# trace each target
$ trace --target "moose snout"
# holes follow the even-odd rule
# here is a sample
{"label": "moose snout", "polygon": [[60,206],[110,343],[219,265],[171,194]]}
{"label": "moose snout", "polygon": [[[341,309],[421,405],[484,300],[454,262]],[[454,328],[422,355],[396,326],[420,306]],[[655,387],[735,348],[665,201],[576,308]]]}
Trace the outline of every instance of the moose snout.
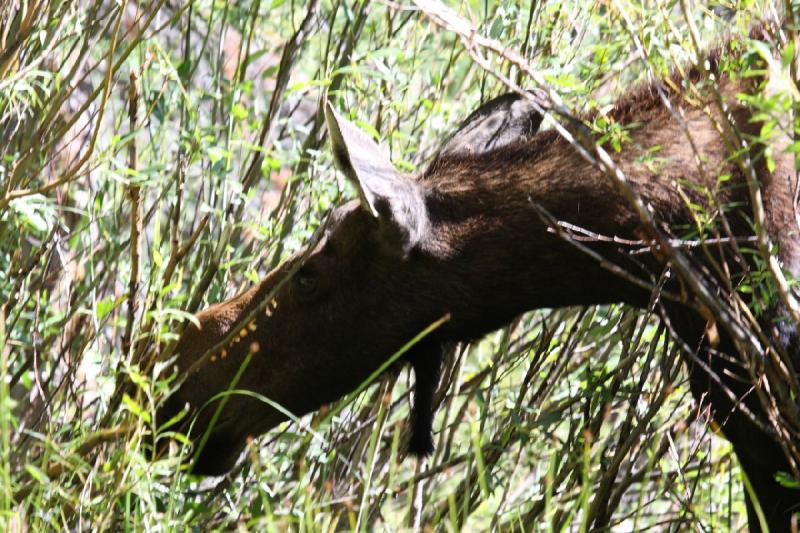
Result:
{"label": "moose snout", "polygon": [[[282,388],[285,377],[275,378],[282,359],[275,364],[274,335],[270,335],[271,325],[279,314],[278,283],[286,280],[287,269],[286,264],[273,270],[261,283],[223,303],[214,305],[196,315],[196,320],[186,326],[174,350],[176,356],[175,365],[170,369],[179,384],[157,411],[154,449],[159,457],[164,455],[171,440],[179,432],[193,444],[190,454],[192,472],[203,475],[215,475],[223,473],[234,465],[248,438],[264,432],[282,420],[284,416],[265,403],[247,397],[242,391],[255,391],[271,398]],[[272,357],[270,365],[266,363],[268,356]]]}
{"label": "moose snout", "polygon": [[[257,410],[257,406],[247,399],[232,399],[217,413],[217,402],[208,403],[203,409],[199,409],[181,400],[179,392],[167,399],[157,413],[156,422],[158,433],[154,447],[156,458],[164,457],[175,433],[182,433],[191,443],[191,448],[184,457],[184,463],[191,474],[206,476],[218,476],[226,473],[234,466],[244,448],[249,437],[253,437],[278,423],[283,417],[276,411],[270,409],[267,413]],[[184,415],[179,417],[185,411]]]}
{"label": "moose snout", "polygon": [[200,475],[220,475],[231,468],[242,448],[232,430],[231,423],[236,418],[223,411],[212,424],[211,416],[205,412],[210,409],[199,410],[181,397],[179,390],[166,399],[156,413],[156,432],[152,449],[151,460],[166,457],[171,442],[178,442],[173,437],[177,434],[183,434],[193,445],[184,458],[185,463],[190,468],[192,473]]}

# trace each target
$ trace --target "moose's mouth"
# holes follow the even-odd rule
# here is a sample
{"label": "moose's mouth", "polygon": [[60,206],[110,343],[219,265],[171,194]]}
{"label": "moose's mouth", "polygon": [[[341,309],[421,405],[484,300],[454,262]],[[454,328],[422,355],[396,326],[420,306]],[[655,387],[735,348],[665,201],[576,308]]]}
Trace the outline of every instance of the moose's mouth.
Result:
{"label": "moose's mouth", "polygon": [[[191,472],[200,475],[216,476],[224,474],[232,468],[243,448],[246,441],[246,435],[241,435],[237,428],[237,417],[234,412],[220,418],[209,431],[208,421],[198,420],[188,432],[192,418],[191,414],[169,431],[185,433],[196,449],[203,443],[199,455],[191,451],[186,460],[187,465],[194,462]],[[175,416],[184,408],[182,403],[175,398],[170,398],[158,412],[157,417],[159,427]],[[161,457],[166,455],[169,444],[173,439],[165,436],[159,439],[155,452],[155,457]]]}
{"label": "moose's mouth", "polygon": [[204,443],[202,441],[207,428],[198,428],[197,435],[192,437],[195,446],[203,445],[199,452],[193,456],[194,463],[191,469],[191,473],[204,476],[218,476],[223,475],[230,471],[236,464],[249,439],[261,434],[278,425],[285,417],[275,410],[255,420],[247,416],[247,409],[242,409],[242,413],[232,413],[228,415],[220,422],[216,423]]}
{"label": "moose's mouth", "polygon": [[[282,412],[250,398],[237,397],[230,400],[220,413],[213,427],[209,427],[217,404],[212,404],[198,414],[196,408],[189,407],[190,411],[176,427],[169,427],[167,431],[184,433],[193,444],[193,450],[185,457],[185,464],[190,466],[190,473],[203,476],[218,476],[226,474],[234,467],[249,440],[271,429],[288,418]],[[156,417],[158,427],[162,426],[179,414],[187,405],[177,394],[165,400]],[[158,439],[154,456],[161,457],[166,455],[171,438],[166,435]]]}

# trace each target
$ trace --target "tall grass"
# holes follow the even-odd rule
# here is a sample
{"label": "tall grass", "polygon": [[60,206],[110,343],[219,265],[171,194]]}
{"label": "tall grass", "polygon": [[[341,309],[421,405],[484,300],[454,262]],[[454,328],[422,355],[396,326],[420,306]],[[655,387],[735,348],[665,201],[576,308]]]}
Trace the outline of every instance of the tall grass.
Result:
{"label": "tall grass", "polygon": [[[158,379],[162,357],[187,316],[252,284],[308,239],[327,209],[352,195],[328,155],[320,105],[324,92],[359,125],[391,146],[393,161],[406,172],[422,169],[441,141],[478,103],[505,90],[469,53],[456,35],[434,25],[409,3],[341,1],[150,2],[89,0],[29,0],[0,6],[0,382],[0,519],[5,530],[139,530],[214,529],[326,531],[331,530],[584,530],[597,523],[619,530],[690,529],[738,530],[745,523],[738,467],[727,442],[712,434],[690,396],[678,351],[654,316],[619,306],[531,313],[477,344],[454,347],[440,390],[433,457],[420,461],[404,457],[403,442],[409,411],[408,373],[392,371],[341,405],[282,427],[251,443],[237,470],[222,479],[198,479],[180,470],[180,457],[192,454],[187,445],[154,462],[143,454],[152,439],[155,409],[170,385]],[[521,54],[576,112],[601,107],[651,72],[661,75],[692,57],[686,22],[676,2],[487,2],[452,3],[479,31]],[[690,14],[711,42],[725,30],[744,34],[752,20],[772,13],[761,2],[698,4]],[[487,65],[523,85],[530,81],[510,62],[490,57]],[[638,60],[632,35],[645,44],[649,67]],[[625,133],[601,124],[612,141]]]}

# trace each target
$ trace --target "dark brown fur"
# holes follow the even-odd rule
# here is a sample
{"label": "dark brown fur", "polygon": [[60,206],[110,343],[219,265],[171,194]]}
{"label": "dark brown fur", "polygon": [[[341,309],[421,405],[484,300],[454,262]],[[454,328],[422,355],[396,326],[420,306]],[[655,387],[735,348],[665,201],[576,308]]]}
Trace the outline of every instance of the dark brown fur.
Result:
{"label": "dark brown fur", "polygon": [[[397,350],[427,326],[447,314],[451,319],[405,356],[417,373],[414,435],[410,447],[419,454],[429,451],[433,387],[437,384],[442,344],[476,339],[530,309],[623,302],[642,307],[649,303],[652,292],[631,283],[547,228],[542,213],[601,235],[639,241],[647,231],[611,179],[578,155],[572,146],[553,130],[532,135],[526,129],[542,120],[530,109],[531,120],[496,121],[520,135],[484,136],[469,123],[471,137],[451,141],[423,175],[413,178],[395,173],[382,151],[331,110],[329,120],[337,163],[357,186],[362,198],[337,208],[319,242],[295,256],[247,292],[199,313],[200,330],[191,325],[178,344],[178,371],[190,374],[159,414],[162,422],[187,405],[194,413],[215,394],[225,390],[248,352],[255,355],[237,387],[257,391],[299,416],[312,411],[354,389]],[[630,131],[631,140],[614,159],[652,210],[660,225],[679,238],[693,226],[687,198],[713,212],[720,206],[739,205],[726,213],[735,237],[751,236],[749,197],[740,173],[713,122],[715,112],[688,105],[679,95],[668,92],[680,122],[665,108],[653,86],[644,86],[624,97],[610,116],[623,123],[642,123]],[[799,495],[774,483],[774,473],[789,468],[774,440],[751,424],[701,367],[688,360],[694,394],[710,403],[715,417],[735,449],[773,528],[785,529]],[[286,418],[280,411],[248,397],[232,396],[194,466],[196,473],[220,474],[232,467],[247,438],[264,432]],[[796,181],[792,157],[776,149],[777,173],[769,175],[761,162],[756,164],[768,207],[769,232],[780,243],[783,262],[795,272],[799,255],[791,192]],[[664,297],[660,309],[672,328],[739,396],[745,396],[751,385],[732,376],[743,374],[741,368],[712,355],[702,340],[706,321],[693,311],[691,294],[687,304]],[[582,244],[645,284],[654,283],[666,267],[662,254],[630,255],[631,245],[590,240]],[[720,88],[739,129],[753,134],[759,129],[734,95],[750,88],[723,78]],[[492,101],[476,116],[525,112]],[[199,413],[191,436],[196,439],[209,425],[212,408]],[[639,160],[657,144],[659,161],[648,166]],[[722,332],[719,351],[737,354],[729,338]],[[226,347],[206,354],[234,330],[239,332]],[[748,265],[729,261],[734,278]],[[775,334],[789,350],[795,349],[790,336]],[[667,284],[665,292],[681,293],[679,280]],[[731,173],[731,181],[718,185],[715,178],[722,173]],[[751,397],[744,402],[757,413],[760,408]],[[722,247],[716,252],[728,261],[731,251]],[[687,140],[688,133],[700,156],[699,161]],[[716,204],[697,189],[712,191]],[[751,513],[751,528],[759,527]]]}

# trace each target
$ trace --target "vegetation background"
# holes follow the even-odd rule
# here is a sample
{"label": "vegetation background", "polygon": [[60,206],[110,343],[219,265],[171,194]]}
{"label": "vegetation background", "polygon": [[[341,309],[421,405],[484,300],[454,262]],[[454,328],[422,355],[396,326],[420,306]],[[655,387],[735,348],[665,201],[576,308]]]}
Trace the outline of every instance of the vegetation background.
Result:
{"label": "vegetation background", "polygon": [[[173,446],[169,455],[151,462],[144,453],[154,437],[170,433],[153,426],[155,408],[170,388],[155,358],[191,313],[244,289],[298,248],[312,233],[325,211],[353,193],[333,168],[320,109],[323,94],[367,132],[391,147],[394,163],[408,172],[422,169],[449,132],[481,102],[507,90],[497,73],[527,88],[536,84],[501,54],[468,43],[431,15],[439,2],[328,0],[170,0],[17,0],[0,4],[0,524],[3,530],[442,530],[583,531],[605,519],[613,530],[740,530],[746,520],[737,463],[726,441],[713,433],[691,399],[678,352],[655,317],[621,306],[531,312],[477,344],[455,348],[438,395],[434,456],[420,462],[403,455],[410,380],[405,369],[382,377],[331,418],[322,413],[282,427],[253,442],[238,468],[225,478],[199,479],[179,470],[188,447]],[[574,111],[600,110],[594,126],[613,149],[626,141],[625,127],[604,121],[602,110],[628,87],[696,58],[688,23],[695,24],[706,47],[728,34],[768,56],[745,37],[751,23],[774,18],[784,6],[762,1],[618,0],[587,2],[580,0],[483,1],[447,2],[478,33],[521,55]]]}

